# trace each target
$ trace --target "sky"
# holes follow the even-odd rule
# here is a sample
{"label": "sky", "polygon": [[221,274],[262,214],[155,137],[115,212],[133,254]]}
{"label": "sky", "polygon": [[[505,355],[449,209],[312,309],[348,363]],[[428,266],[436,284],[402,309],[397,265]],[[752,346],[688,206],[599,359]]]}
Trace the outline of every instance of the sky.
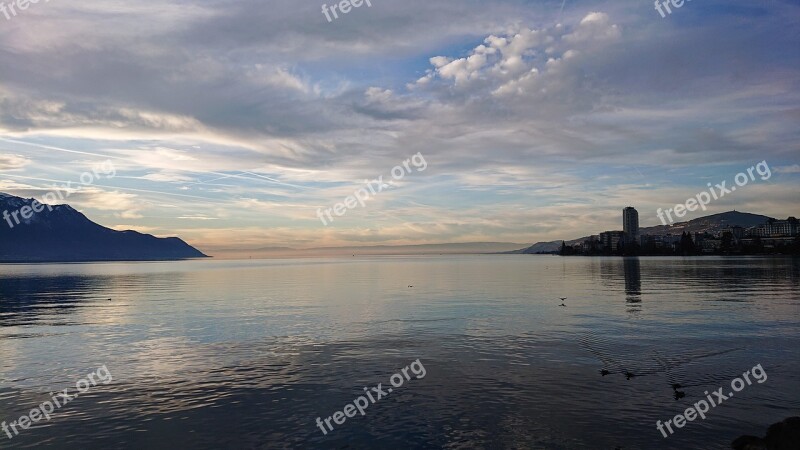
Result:
{"label": "sky", "polygon": [[[328,21],[321,1],[294,0],[186,1],[51,0],[0,18],[0,192],[41,199],[59,185],[64,201],[106,227],[182,238],[208,254],[251,248],[421,244],[480,241],[529,243],[574,238],[620,228],[623,207],[636,206],[642,226],[660,225],[656,210],[671,208],[725,180],[730,187],[736,174],[765,161],[770,171],[681,220],[735,209],[782,218],[800,215],[800,3],[780,0],[688,1],[661,16],[652,1],[374,0]],[[326,218],[324,211],[370,185],[375,191],[363,202]],[[382,189],[371,182],[383,177]]]}

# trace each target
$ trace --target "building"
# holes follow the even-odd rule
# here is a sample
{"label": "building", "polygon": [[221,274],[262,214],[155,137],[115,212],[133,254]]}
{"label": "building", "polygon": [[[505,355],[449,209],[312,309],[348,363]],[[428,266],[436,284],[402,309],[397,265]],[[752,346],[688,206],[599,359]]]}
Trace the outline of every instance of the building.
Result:
{"label": "building", "polygon": [[764,237],[766,236],[766,232],[765,225],[761,225],[749,228],[748,227],[746,234],[750,237]]}
{"label": "building", "polygon": [[662,235],[650,235],[646,234],[640,236],[640,243],[641,247],[646,247],[653,246],[658,249],[666,249],[675,250],[680,243],[681,239],[681,235],[674,235],[670,234]]}
{"label": "building", "polygon": [[632,207],[626,207],[623,211],[623,222],[624,242],[627,244],[634,243],[638,243],[639,239],[639,220],[638,211]]}
{"label": "building", "polygon": [[765,225],[765,230],[766,236],[771,237],[792,236],[796,236],[798,233],[798,221],[795,217],[790,217],[786,220],[782,220],[768,221]]}
{"label": "building", "polygon": [[742,239],[745,235],[745,231],[743,227],[739,226],[733,226],[722,230],[724,231],[723,232],[723,233],[728,232],[730,232],[734,239],[737,240]]}
{"label": "building", "polygon": [[761,245],[765,249],[772,249],[778,247],[783,247],[785,248],[791,246],[795,241],[796,237],[760,237],[757,236],[753,237],[745,238],[740,241],[742,245],[749,246],[754,246]]}
{"label": "building", "polygon": [[591,235],[588,239],[584,241],[582,247],[584,252],[594,253],[594,252],[598,251],[599,243],[599,236],[595,235]]}
{"label": "building", "polygon": [[613,251],[618,251],[620,248],[620,244],[624,242],[624,238],[625,234],[623,231],[607,231],[599,234],[599,238],[601,249]]}
{"label": "building", "polygon": [[770,219],[767,223],[760,225],[749,230],[749,234],[754,237],[789,237],[796,236],[800,230],[800,221],[794,217],[790,217],[786,220],[774,220]]}

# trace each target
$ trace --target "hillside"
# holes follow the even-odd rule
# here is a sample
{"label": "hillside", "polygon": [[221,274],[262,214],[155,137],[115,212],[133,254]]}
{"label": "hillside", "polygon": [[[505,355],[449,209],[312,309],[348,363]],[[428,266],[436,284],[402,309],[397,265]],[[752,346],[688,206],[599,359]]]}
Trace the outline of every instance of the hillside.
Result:
{"label": "hillside", "polygon": [[4,215],[0,223],[0,262],[57,262],[147,260],[170,260],[207,257],[203,253],[176,237],[160,238],[134,231],[117,231],[102,226],[89,220],[86,216],[67,205],[57,205],[32,214],[26,220],[19,212],[16,217],[21,223],[17,223],[12,214],[28,207],[33,207],[34,199],[26,199],[0,193],[0,214]]}

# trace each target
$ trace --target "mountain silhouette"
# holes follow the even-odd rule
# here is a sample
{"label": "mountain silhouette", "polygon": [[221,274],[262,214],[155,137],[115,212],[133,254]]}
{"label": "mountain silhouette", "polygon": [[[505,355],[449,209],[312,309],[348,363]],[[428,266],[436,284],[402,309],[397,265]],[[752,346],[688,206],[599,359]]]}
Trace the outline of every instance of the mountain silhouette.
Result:
{"label": "mountain silhouette", "polygon": [[0,262],[62,262],[171,260],[208,257],[203,253],[176,237],[160,238],[134,231],[117,231],[99,225],[68,205],[57,205],[41,208],[41,212],[34,213],[26,219],[17,213],[18,222],[10,215],[26,207],[33,207],[34,199],[26,199],[0,193]]}

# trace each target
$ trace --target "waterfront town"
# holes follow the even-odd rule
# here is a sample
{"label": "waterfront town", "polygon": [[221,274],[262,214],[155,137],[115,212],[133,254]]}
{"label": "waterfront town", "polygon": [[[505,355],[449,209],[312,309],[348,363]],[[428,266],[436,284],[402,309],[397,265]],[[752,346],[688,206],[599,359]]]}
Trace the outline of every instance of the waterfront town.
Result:
{"label": "waterfront town", "polygon": [[[721,220],[708,224],[703,229],[695,231],[687,230],[684,224],[680,224],[651,228],[652,232],[641,232],[639,225],[639,214],[635,208],[630,206],[623,209],[622,220],[623,230],[607,231],[575,241],[563,242],[558,253],[562,255],[621,255],[625,256],[646,255],[675,255],[780,254],[800,254],[800,220],[792,216],[784,220],[768,218],[762,223],[750,226],[735,225],[736,220]],[[719,216],[747,214],[734,211]]]}

